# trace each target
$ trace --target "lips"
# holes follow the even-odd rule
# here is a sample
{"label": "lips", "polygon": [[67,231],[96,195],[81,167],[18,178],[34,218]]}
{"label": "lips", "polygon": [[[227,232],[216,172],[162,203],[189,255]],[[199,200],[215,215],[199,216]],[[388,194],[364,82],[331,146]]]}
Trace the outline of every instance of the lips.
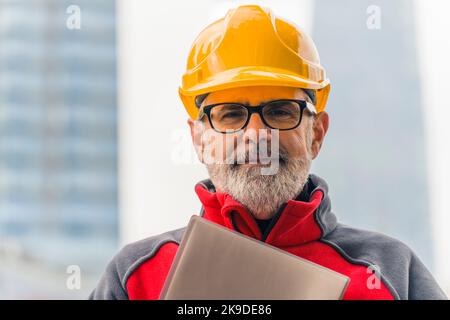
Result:
{"label": "lips", "polygon": [[269,165],[274,162],[278,162],[281,165],[285,165],[287,160],[287,158],[280,156],[279,157],[273,158],[262,158],[258,157],[256,161],[250,161],[247,156],[245,160],[246,161],[236,161],[231,165],[234,167],[243,166],[247,167],[248,166],[262,166]]}

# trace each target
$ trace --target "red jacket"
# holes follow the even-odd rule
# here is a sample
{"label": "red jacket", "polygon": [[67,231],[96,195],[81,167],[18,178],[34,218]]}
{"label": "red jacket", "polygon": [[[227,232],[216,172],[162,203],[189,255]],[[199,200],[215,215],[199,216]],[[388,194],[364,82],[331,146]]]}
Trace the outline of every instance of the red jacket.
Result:
{"label": "red jacket", "polygon": [[[280,208],[263,236],[253,216],[239,203],[227,194],[216,192],[210,181],[197,184],[195,190],[203,206],[202,214],[204,218],[277,247],[348,276],[350,280],[343,299],[446,299],[445,295],[426,268],[410,248],[401,242],[383,234],[352,228],[338,223],[336,217],[331,211],[331,204],[328,194],[328,186],[324,180],[311,174],[308,183],[307,201],[290,200]],[[111,261],[97,287],[90,295],[90,299],[158,299],[160,293],[186,227],[145,239],[126,246]]]}

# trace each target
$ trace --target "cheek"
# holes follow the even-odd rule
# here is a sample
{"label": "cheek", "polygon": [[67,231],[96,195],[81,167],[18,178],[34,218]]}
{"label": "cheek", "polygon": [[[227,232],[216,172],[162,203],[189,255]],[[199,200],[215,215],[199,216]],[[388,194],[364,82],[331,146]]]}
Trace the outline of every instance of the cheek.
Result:
{"label": "cheek", "polygon": [[281,132],[280,131],[279,141],[280,147],[288,152],[289,156],[293,158],[302,158],[307,155],[308,151],[306,144],[306,140],[303,135],[303,131],[300,127],[299,129]]}
{"label": "cheek", "polygon": [[203,155],[206,161],[210,161],[216,163],[224,163],[225,160],[231,156],[232,156],[235,150],[236,139],[234,135],[230,134],[224,134],[218,133],[211,129],[205,132],[202,137],[202,145]]}

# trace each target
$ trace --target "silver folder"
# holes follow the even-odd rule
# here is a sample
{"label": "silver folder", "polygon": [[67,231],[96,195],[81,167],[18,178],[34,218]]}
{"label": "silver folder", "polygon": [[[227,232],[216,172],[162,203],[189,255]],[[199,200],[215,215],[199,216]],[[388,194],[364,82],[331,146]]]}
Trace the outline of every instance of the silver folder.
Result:
{"label": "silver folder", "polygon": [[334,271],[270,245],[219,225],[195,214],[190,220],[167,277],[160,295],[160,299],[194,299],[207,300],[275,300],[336,300],[341,299],[349,282],[348,277]]}

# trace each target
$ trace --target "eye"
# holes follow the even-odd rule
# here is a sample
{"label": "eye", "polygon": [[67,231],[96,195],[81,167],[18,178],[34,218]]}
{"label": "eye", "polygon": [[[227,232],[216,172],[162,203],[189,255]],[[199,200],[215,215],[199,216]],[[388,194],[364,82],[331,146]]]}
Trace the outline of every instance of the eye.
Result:
{"label": "eye", "polygon": [[227,119],[240,118],[244,116],[245,116],[243,111],[239,110],[237,111],[229,111],[225,112],[222,114],[222,118]]}
{"label": "eye", "polygon": [[290,115],[293,113],[282,109],[272,109],[267,112],[267,115],[272,116],[281,116]]}
{"label": "eye", "polygon": [[264,115],[269,118],[273,118],[280,119],[296,117],[298,116],[300,109],[297,103],[290,101],[275,101],[265,106],[264,111]]}
{"label": "eye", "polygon": [[218,105],[212,109],[211,115],[214,120],[219,121],[225,122],[226,120],[227,122],[234,121],[242,121],[242,119],[246,119],[247,115],[247,110],[243,107],[239,105],[227,104],[221,104],[223,105]]}

